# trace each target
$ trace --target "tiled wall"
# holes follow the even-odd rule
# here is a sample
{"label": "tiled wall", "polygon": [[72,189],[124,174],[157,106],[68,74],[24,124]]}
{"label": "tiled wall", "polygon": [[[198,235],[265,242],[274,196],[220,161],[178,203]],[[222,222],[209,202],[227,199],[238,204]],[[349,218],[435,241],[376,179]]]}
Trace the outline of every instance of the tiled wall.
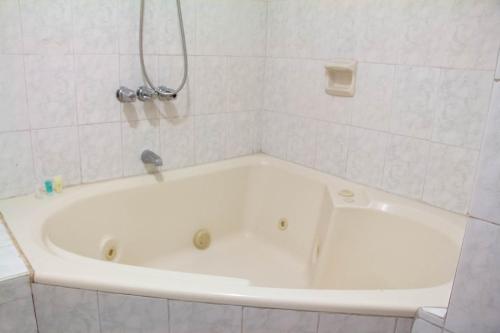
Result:
{"label": "tiled wall", "polygon": [[456,274],[445,325],[446,329],[454,333],[465,333],[474,332],[495,333],[500,331],[500,298],[500,269],[498,264],[500,259],[500,133],[500,66],[497,66],[499,71],[494,84],[494,97],[491,104],[487,128],[480,156],[480,163],[472,201],[471,213],[474,217],[469,223],[466,231],[459,264]]}
{"label": "tiled wall", "polygon": [[[262,150],[267,153],[362,183],[459,212],[467,212],[486,118],[499,41],[497,30],[500,19],[500,4],[494,0],[434,1],[262,0],[183,0],[190,66],[189,84],[176,102],[121,105],[114,99],[114,92],[120,84],[136,89],[142,82],[137,52],[139,0],[86,1],[4,0],[0,7],[0,198],[32,192],[44,178],[61,174],[68,185],[145,173],[138,156],[145,147],[160,152],[168,169],[223,159]],[[153,80],[174,86],[181,80],[182,60],[174,0],[147,0],[145,46],[146,62]],[[359,61],[357,92],[354,98],[333,97],[324,93],[326,78],[323,66],[336,58],[351,58]]]}
{"label": "tiled wall", "polygon": [[33,289],[38,327],[40,333],[76,332],[159,332],[182,333],[204,332],[231,333],[317,333],[352,332],[375,333],[410,333],[412,319],[404,318],[351,315],[247,307],[189,302],[91,291],[34,284]]}
{"label": "tiled wall", "polygon": [[37,326],[35,316],[31,288],[28,275],[4,281],[0,280],[0,332],[5,333],[37,333]]}
{"label": "tiled wall", "polygon": [[[499,46],[500,2],[493,0],[436,1],[306,0],[269,0],[265,99],[262,120],[262,148],[264,152],[359,182],[461,213],[468,211],[478,157],[489,105],[491,87]],[[326,79],[324,66],[338,57],[359,60],[357,90],[354,98],[333,97],[325,94]]]}
{"label": "tiled wall", "polygon": [[[120,84],[136,90],[142,83],[138,52],[139,0],[1,0],[0,8],[0,197],[7,197],[31,192],[45,178],[61,174],[68,185],[145,173],[139,158],[141,151],[146,148],[159,152],[163,158],[166,169],[207,162],[254,152],[260,150],[258,127],[264,73],[266,32],[265,28],[267,3],[261,0],[182,0],[188,45],[190,74],[188,86],[174,103],[137,103],[122,106],[113,96]],[[146,5],[145,43],[146,61],[152,80],[174,87],[180,82],[182,71],[181,47],[174,0],[147,0]]]}
{"label": "tiled wall", "polygon": [[20,277],[18,276],[28,275],[28,271],[21,257],[4,224],[0,214],[0,281],[11,278]]}

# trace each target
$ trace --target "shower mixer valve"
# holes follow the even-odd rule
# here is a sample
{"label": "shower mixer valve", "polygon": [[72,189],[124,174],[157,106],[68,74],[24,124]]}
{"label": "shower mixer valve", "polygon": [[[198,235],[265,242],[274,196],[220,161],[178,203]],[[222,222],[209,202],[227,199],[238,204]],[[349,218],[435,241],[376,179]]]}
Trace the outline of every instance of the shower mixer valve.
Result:
{"label": "shower mixer valve", "polygon": [[167,101],[171,100],[176,99],[177,95],[175,92],[175,90],[168,88],[165,86],[159,86],[158,89],[158,95],[159,99],[163,101]]}
{"label": "shower mixer valve", "polygon": [[168,88],[164,86],[159,86],[156,91],[152,88],[145,86],[139,87],[136,92],[122,85],[116,92],[116,98],[122,103],[133,103],[137,99],[144,102],[152,101],[156,97],[162,101],[170,101],[176,99],[177,95],[173,89]]}
{"label": "shower mixer valve", "polygon": [[153,100],[156,95],[156,94],[155,90],[145,86],[140,86],[136,92],[137,97],[140,101],[145,102]]}
{"label": "shower mixer valve", "polygon": [[116,98],[122,103],[130,103],[135,102],[137,97],[136,92],[126,87],[122,86],[116,91]]}

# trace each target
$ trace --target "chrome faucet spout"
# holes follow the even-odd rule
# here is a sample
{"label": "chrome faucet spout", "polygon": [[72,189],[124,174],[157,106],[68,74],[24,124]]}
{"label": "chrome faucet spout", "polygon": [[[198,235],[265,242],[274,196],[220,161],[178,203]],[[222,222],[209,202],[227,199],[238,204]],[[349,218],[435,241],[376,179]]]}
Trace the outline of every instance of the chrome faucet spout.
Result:
{"label": "chrome faucet spout", "polygon": [[157,167],[161,167],[163,164],[162,158],[158,155],[150,150],[144,150],[141,155],[141,159],[144,164],[146,164],[153,165]]}

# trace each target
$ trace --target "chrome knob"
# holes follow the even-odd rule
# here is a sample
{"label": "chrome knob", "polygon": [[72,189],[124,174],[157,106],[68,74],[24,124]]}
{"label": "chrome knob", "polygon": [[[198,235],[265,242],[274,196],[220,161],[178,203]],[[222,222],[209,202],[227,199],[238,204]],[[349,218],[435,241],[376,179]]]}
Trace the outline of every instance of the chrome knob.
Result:
{"label": "chrome knob", "polygon": [[176,99],[177,95],[178,94],[174,93],[174,90],[166,87],[167,86],[159,86],[158,89],[158,96],[160,100],[165,101],[169,101],[175,99]]}
{"label": "chrome knob", "polygon": [[152,89],[148,87],[144,86],[140,86],[142,87],[139,87],[136,93],[137,97],[140,101],[145,102],[153,100],[156,95],[156,92]]}
{"label": "chrome knob", "polygon": [[136,93],[132,90],[126,87],[122,86],[116,91],[116,98],[122,103],[131,103],[136,101]]}

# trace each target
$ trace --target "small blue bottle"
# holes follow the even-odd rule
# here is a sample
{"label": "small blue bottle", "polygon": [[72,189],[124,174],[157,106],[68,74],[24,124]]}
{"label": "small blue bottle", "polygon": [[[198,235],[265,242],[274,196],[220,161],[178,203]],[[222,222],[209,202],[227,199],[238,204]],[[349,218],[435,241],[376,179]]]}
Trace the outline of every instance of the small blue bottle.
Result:
{"label": "small blue bottle", "polygon": [[46,180],[44,183],[44,187],[47,194],[52,194],[53,192],[53,184],[52,180]]}

